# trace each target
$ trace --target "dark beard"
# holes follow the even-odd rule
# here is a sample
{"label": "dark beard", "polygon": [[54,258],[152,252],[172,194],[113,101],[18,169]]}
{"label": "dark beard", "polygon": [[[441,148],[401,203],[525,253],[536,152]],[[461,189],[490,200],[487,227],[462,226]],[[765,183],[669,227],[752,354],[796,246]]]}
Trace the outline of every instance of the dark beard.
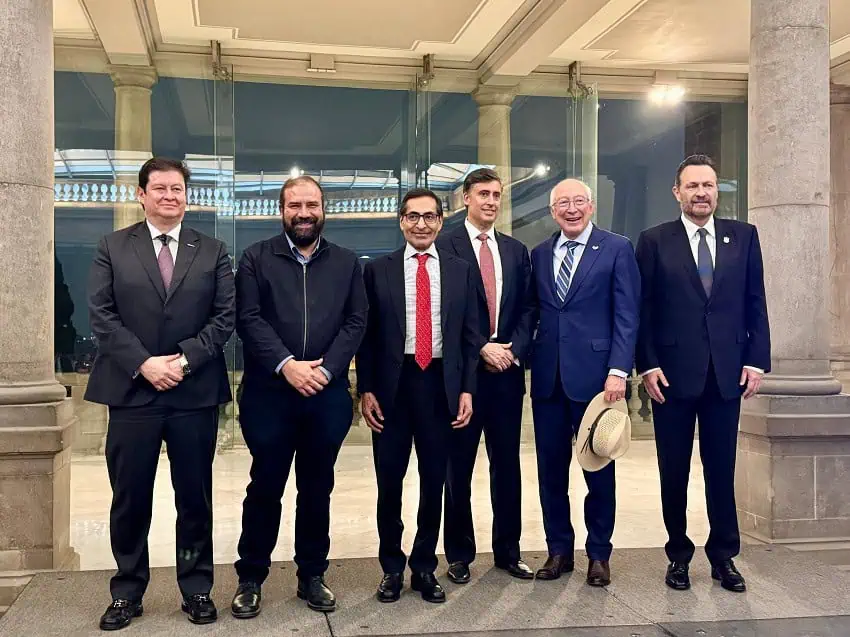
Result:
{"label": "dark beard", "polygon": [[306,247],[312,245],[319,237],[323,228],[324,219],[314,220],[309,228],[305,229],[298,229],[284,221],[284,229],[288,237],[296,247]]}

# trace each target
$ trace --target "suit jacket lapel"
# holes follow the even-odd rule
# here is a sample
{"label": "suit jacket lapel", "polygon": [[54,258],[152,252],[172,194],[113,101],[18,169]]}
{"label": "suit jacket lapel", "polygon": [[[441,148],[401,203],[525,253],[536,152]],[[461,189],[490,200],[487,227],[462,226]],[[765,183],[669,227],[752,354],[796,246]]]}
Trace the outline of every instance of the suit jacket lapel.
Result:
{"label": "suit jacket lapel", "polygon": [[388,260],[386,272],[388,289],[389,289],[394,311],[403,340],[406,338],[405,291],[404,268],[404,248],[391,254]]}
{"label": "suit jacket lapel", "polygon": [[702,299],[707,299],[701,280],[700,280],[690,243],[684,224],[679,220],[673,224],[669,242],[677,255],[677,259],[682,265],[690,281]]}
{"label": "suit jacket lapel", "polygon": [[584,248],[580,259],[571,280],[570,285],[563,305],[569,303],[593,266],[603,248],[602,247],[604,236],[594,225],[590,236]]}
{"label": "suit jacket lapel", "polygon": [[739,247],[737,243],[733,228],[722,219],[715,218],[715,227],[716,243],[714,277],[712,287],[712,296],[715,296],[717,290],[720,283],[724,280],[730,269],[737,259],[739,251]]}
{"label": "suit jacket lapel", "polygon": [[200,237],[193,229],[183,226],[181,230],[178,243],[179,244],[174,271],[170,288],[167,292],[167,300],[171,299],[185,277],[199,250]]}
{"label": "suit jacket lapel", "polygon": [[559,300],[556,293],[556,288],[554,266],[554,251],[561,231],[554,233],[551,239],[546,242],[542,251],[542,264],[545,274],[545,281],[547,282],[549,294],[555,305],[559,305]]}
{"label": "suit jacket lapel", "polygon": [[510,286],[513,285],[513,271],[509,256],[509,246],[507,241],[501,233],[495,232],[496,242],[498,246],[501,265],[502,277],[502,292],[500,302],[500,310],[499,314],[500,320],[504,315],[503,311]]}
{"label": "suit jacket lapel", "polygon": [[444,334],[447,323],[448,312],[450,303],[454,295],[450,293],[452,288],[457,284],[451,272],[448,272],[444,253],[438,249],[440,276],[440,292],[441,300],[440,311],[441,325]]}
{"label": "suit jacket lapel", "polygon": [[452,238],[452,244],[457,254],[469,263],[476,281],[476,287],[481,298],[482,302],[486,303],[486,295],[484,287],[479,265],[475,255],[471,240],[466,229],[465,225],[461,225],[455,232]]}
{"label": "suit jacket lapel", "polygon": [[132,245],[150,280],[163,302],[166,300],[166,294],[157,262],[152,239],[145,222],[141,222],[131,231]]}

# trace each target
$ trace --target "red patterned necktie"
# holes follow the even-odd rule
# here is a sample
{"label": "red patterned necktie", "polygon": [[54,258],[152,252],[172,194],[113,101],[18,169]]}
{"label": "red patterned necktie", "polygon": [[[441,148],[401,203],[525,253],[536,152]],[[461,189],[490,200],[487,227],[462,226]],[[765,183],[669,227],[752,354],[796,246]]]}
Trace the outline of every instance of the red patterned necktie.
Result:
{"label": "red patterned necktie", "polygon": [[426,266],[426,262],[429,256],[428,254],[417,254],[418,266],[416,276],[416,328],[415,351],[415,360],[421,369],[425,371],[432,359],[432,331],[430,278]]}
{"label": "red patterned necktie", "polygon": [[481,246],[479,254],[480,270],[483,282],[489,315],[489,336],[492,336],[496,330],[496,298],[497,294],[494,258],[488,243],[488,234],[482,233],[477,237],[481,242]]}

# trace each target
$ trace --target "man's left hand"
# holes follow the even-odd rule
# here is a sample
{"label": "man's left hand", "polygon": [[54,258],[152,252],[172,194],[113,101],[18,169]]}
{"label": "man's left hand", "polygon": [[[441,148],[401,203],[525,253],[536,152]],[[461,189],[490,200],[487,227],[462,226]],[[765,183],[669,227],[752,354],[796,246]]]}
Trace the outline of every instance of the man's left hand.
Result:
{"label": "man's left hand", "polygon": [[748,368],[743,368],[740,381],[740,385],[745,387],[743,398],[748,399],[755,395],[759,390],[762,380],[763,375],[754,369]]}
{"label": "man's left hand", "polygon": [[611,403],[621,400],[625,397],[626,385],[626,379],[615,375],[609,375],[606,380],[604,388],[605,393],[604,398],[606,402]]}
{"label": "man's left hand", "polygon": [[452,422],[452,427],[458,429],[468,425],[472,415],[472,395],[469,393],[461,393],[459,399],[457,419]]}

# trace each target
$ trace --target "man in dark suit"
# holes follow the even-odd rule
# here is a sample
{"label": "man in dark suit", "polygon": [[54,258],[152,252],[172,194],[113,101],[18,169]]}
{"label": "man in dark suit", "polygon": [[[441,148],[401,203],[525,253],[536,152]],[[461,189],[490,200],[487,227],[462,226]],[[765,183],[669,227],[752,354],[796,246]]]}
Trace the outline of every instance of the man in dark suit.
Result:
{"label": "man in dark suit", "polygon": [[[594,209],[591,189],[579,180],[569,179],[557,184],[550,196],[551,213],[561,230],[531,251],[534,279],[539,308],[539,323],[531,354],[531,392],[538,465],[539,485],[549,557],[535,577],[554,580],[573,569],[574,533],[571,522],[568,486],[573,437],[591,400],[603,390],[608,403],[624,398],[627,377],[632,368],[639,318],[640,280],[632,246],[626,238],[600,229],[590,222]],[[583,472],[589,491],[585,501],[585,521],[588,531],[586,549],[589,560],[587,583],[592,586],[606,586],[610,581],[611,540],[615,518],[615,470],[613,461],[598,472]]]}
{"label": "man in dark suit", "polygon": [[705,549],[712,566],[712,576],[730,591],[743,592],[747,586],[731,559],[739,553],[740,545],[734,490],[734,472],[741,396],[748,398],[757,393],[763,374],[770,368],[770,341],[760,245],[756,228],[746,223],[714,217],[718,196],[717,175],[712,160],[703,154],[689,157],[679,166],[673,191],[683,213],[680,218],[642,232],[636,250],[642,281],[641,325],[637,351],[637,368],[652,402],[660,474],[663,516],[669,539],[665,547],[670,563],[665,580],[669,587],[682,591],[690,587],[688,566],[695,549],[686,532],[687,489],[696,419],[700,422],[699,448],[705,475],[710,533]]}
{"label": "man in dark suit", "polygon": [[111,545],[119,569],[110,585],[113,601],[101,619],[100,627],[105,630],[121,629],[142,613],[142,601],[149,579],[147,536],[151,520],[154,482],[162,442],[166,442],[177,509],[176,550],[177,580],[190,621],[201,624],[216,621],[217,611],[209,595],[213,582],[212,513],[212,465],[216,442],[219,405],[232,399],[222,350],[234,329],[234,283],[231,262],[224,243],[183,226],[189,170],[179,161],[152,157],[140,169],[138,195],[147,220],[103,237],[99,243],[89,279],[89,310],[98,349],[84,399],[110,406],[105,458],[113,493],[110,517]]}
{"label": "man in dark suit", "polygon": [[529,347],[536,306],[531,285],[531,264],[527,249],[521,242],[494,229],[501,205],[502,185],[498,174],[491,169],[483,168],[471,172],[464,180],[463,195],[468,217],[462,225],[438,238],[437,247],[462,258],[469,264],[476,291],[480,353],[475,410],[469,426],[452,433],[445,497],[444,546],[449,567],[448,578],[462,585],[470,580],[469,566],[475,558],[476,550],[471,504],[471,481],[482,430],[490,463],[490,490],[493,515],[492,545],[496,566],[519,578],[532,580],[534,573],[520,558],[521,505],[520,435],[525,388],[524,363]]}
{"label": "man in dark suit", "polygon": [[403,198],[399,215],[401,229],[407,242],[404,248],[366,264],[364,276],[369,304],[368,330],[356,359],[362,413],[373,434],[373,450],[378,489],[379,558],[384,574],[376,595],[382,603],[399,600],[407,560],[402,548],[402,489],[412,447],[415,442],[420,480],[418,527],[409,563],[412,572],[411,585],[427,602],[445,602],[445,593],[434,574],[437,564],[436,552],[451,430],[467,426],[471,417],[479,344],[474,287],[468,263],[433,245],[442,224],[442,206],[438,197],[427,189],[413,189]]}
{"label": "man in dark suit", "polygon": [[322,236],[324,221],[324,195],[319,183],[307,175],[287,180],[279,193],[284,232],[250,246],[242,255],[236,277],[237,301],[237,331],[243,343],[244,371],[240,401],[240,425],[252,457],[251,478],[243,505],[242,532],[238,546],[239,560],[234,564],[240,581],[231,606],[232,615],[239,618],[255,617],[261,609],[261,585],[267,577],[280,526],[281,500],[294,457],[296,482],[295,561],[297,565],[297,593],[313,611],[332,612],[337,600],[322,577],[328,568],[330,505],[336,459],[352,422],[353,408],[348,379],[349,366],[366,329],[367,303],[359,261],[355,253],[331,243]]}

